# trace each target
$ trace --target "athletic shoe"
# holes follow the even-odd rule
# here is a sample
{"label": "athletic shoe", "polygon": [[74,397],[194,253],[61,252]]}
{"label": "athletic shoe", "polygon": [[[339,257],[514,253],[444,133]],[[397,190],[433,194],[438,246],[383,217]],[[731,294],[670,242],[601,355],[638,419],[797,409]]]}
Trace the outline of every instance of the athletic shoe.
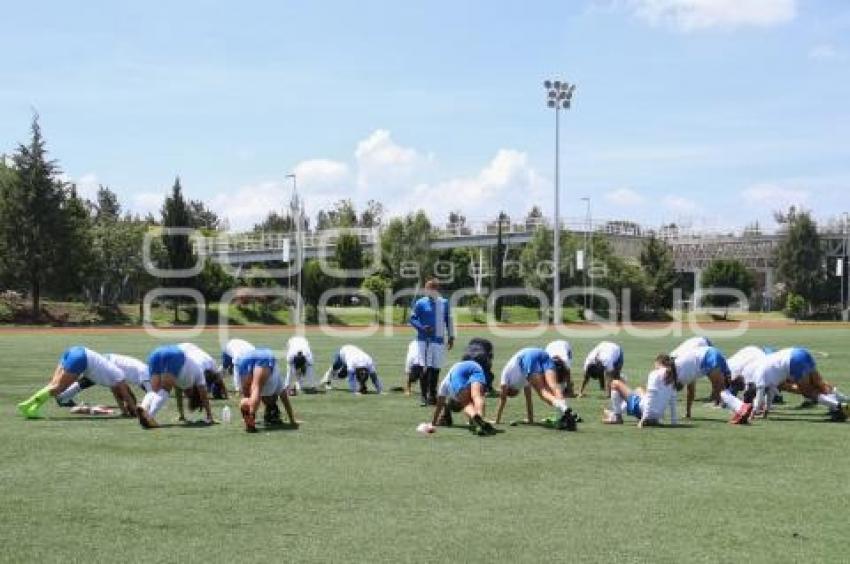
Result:
{"label": "athletic shoe", "polygon": [[423,397],[421,397],[420,400],[420,407],[427,407],[428,403],[428,402],[427,398]]}
{"label": "athletic shoe", "polygon": [[577,430],[577,423],[576,418],[571,409],[568,408],[558,421],[556,425],[556,429],[560,430],[575,431]]}
{"label": "athletic shoe", "polygon": [[436,397],[430,396],[432,397],[428,397],[427,402],[427,404],[432,406],[436,405]]}
{"label": "athletic shoe", "polygon": [[734,412],[729,422],[731,424],[747,424],[753,414],[753,405],[749,403],[745,403],[740,406],[740,408]]}
{"label": "athletic shoe", "polygon": [[140,424],[142,428],[147,429],[151,429],[157,426],[156,422],[151,419],[144,408],[138,406],[137,411],[137,416]]}
{"label": "athletic shoe", "polygon": [[780,394],[776,394],[773,399],[773,404],[778,405],[783,405],[785,404],[784,397]]}
{"label": "athletic shoe", "polygon": [[603,415],[602,422],[605,424],[623,424],[623,419],[621,414],[616,414],[612,411],[605,409]]}
{"label": "athletic shoe", "polygon": [[845,404],[838,407],[840,408],[829,411],[830,420],[833,422],[843,422],[847,421],[848,417],[848,405]]}
{"label": "athletic shoe", "polygon": [[250,410],[247,406],[243,406],[240,408],[245,424],[246,432],[250,433],[254,433],[258,432],[256,426],[255,416],[251,414]]}
{"label": "athletic shoe", "polygon": [[58,395],[55,399],[57,404],[59,407],[68,408],[72,408],[76,406],[77,405],[73,399],[69,399],[64,401],[59,399]]}
{"label": "athletic shoe", "polygon": [[272,406],[270,406],[265,409],[263,419],[264,417],[264,423],[271,425],[282,424],[282,422],[280,410],[276,403]]}
{"label": "athletic shoe", "polygon": [[490,436],[496,434],[496,430],[490,423],[486,421],[480,416],[476,415],[473,419],[473,422],[476,428],[476,433],[480,436]]}

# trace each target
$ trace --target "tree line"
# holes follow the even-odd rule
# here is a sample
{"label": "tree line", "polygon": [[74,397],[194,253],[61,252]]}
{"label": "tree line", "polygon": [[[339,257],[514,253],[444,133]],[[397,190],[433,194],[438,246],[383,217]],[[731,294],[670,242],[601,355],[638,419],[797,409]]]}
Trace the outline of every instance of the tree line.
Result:
{"label": "tree line", "polygon": [[[37,115],[32,119],[30,140],[17,146],[9,163],[0,160],[0,287],[25,291],[31,302],[32,318],[40,317],[42,297],[86,302],[99,307],[112,307],[119,303],[139,303],[150,288],[175,286],[196,288],[210,305],[232,288],[283,285],[295,286],[295,278],[264,276],[264,270],[278,265],[253,265],[233,274],[206,257],[199,274],[188,278],[159,280],[147,272],[141,256],[146,234],[150,241],[150,258],[159,269],[189,269],[198,259],[188,235],[161,235],[162,227],[189,227],[211,235],[227,230],[227,223],[201,201],[185,198],[179,177],[175,179],[158,215],[141,216],[123,210],[116,193],[101,185],[92,201],[80,197],[74,185],[63,180],[58,162],[49,157]],[[424,278],[436,275],[447,291],[469,287],[490,291],[502,288],[530,288],[551,296],[553,276],[545,267],[553,253],[553,233],[543,222],[540,207],[534,206],[524,220],[536,229],[529,244],[509,247],[502,243],[484,252],[477,248],[431,249],[434,227],[423,210],[387,219],[382,203],[372,200],[360,211],[346,198],[317,213],[315,229],[340,229],[329,265],[350,271],[371,267],[369,276],[351,275],[343,279],[329,277],[318,260],[306,260],[302,272],[302,296],[314,314],[326,289],[343,287],[368,291],[383,301],[386,294],[413,292]],[[673,288],[687,286],[687,281],[675,270],[669,245],[653,235],[646,238],[638,262],[618,257],[605,234],[593,233],[588,240],[566,231],[561,233],[561,288],[581,286],[591,283],[620,297],[626,289],[632,298],[613,314],[637,318],[668,310],[673,306]],[[777,216],[785,233],[777,258],[780,289],[797,315],[834,302],[838,294],[837,279],[829,276],[815,222],[807,212],[793,209]],[[717,260],[703,274],[705,287],[735,287],[748,296],[756,283],[752,273],[736,260]],[[256,232],[294,232],[297,227],[310,228],[297,201],[287,209],[273,210],[252,229]],[[379,254],[364,248],[354,228],[380,229]],[[463,212],[454,209],[448,216],[450,227],[460,235],[470,233]],[[537,306],[537,300],[531,296],[511,296],[495,303],[498,318],[503,304]],[[607,303],[580,295],[571,298],[571,305],[605,310]],[[576,258],[579,249],[585,254],[585,267],[579,270]],[[174,314],[177,321],[182,302],[174,299]],[[507,217],[502,214],[493,223],[500,229]],[[731,303],[714,297],[713,304],[728,307]],[[482,297],[471,294],[466,301],[480,301]]]}

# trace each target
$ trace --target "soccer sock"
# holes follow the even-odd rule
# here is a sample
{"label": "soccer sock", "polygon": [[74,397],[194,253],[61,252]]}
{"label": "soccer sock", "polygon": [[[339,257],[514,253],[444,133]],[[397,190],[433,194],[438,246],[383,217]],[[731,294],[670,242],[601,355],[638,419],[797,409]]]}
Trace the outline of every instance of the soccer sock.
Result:
{"label": "soccer sock", "polygon": [[421,397],[424,401],[427,397],[429,387],[428,383],[428,379],[430,375],[430,370],[423,367],[421,370],[420,379],[419,377],[420,393]]}
{"label": "soccer sock", "polygon": [[78,382],[74,382],[74,383],[61,393],[57,397],[58,400],[63,403],[71,399],[79,393],[82,389]]}
{"label": "soccer sock", "polygon": [[566,400],[562,399],[557,399],[553,401],[553,407],[555,408],[558,415],[563,415],[567,411],[568,407]]}
{"label": "soccer sock", "polygon": [[435,368],[429,368],[429,382],[428,380],[429,387],[428,391],[429,393],[429,397],[436,399],[437,393],[437,388],[439,376],[439,370]]}
{"label": "soccer sock", "polygon": [[618,416],[622,416],[623,407],[624,401],[621,394],[618,390],[612,390],[611,395],[611,410],[614,414]]}
{"label": "soccer sock", "polygon": [[819,394],[817,399],[818,403],[827,407],[831,411],[839,409],[840,403],[835,394],[831,394],[827,395],[823,394]]}
{"label": "soccer sock", "polygon": [[832,390],[832,394],[839,402],[846,403],[850,400],[850,397],[839,391],[837,387],[833,387]]}
{"label": "soccer sock", "polygon": [[156,397],[156,393],[152,391],[148,391],[143,398],[139,406],[147,412],[148,412],[153,401]]}
{"label": "soccer sock", "polygon": [[735,396],[728,390],[723,390],[720,395],[721,398],[727,408],[733,411],[738,411],[744,402],[743,402]]}
{"label": "soccer sock", "polygon": [[169,393],[166,389],[161,389],[157,392],[155,392],[151,402],[150,409],[147,410],[149,415],[152,417],[162,408],[169,397]]}

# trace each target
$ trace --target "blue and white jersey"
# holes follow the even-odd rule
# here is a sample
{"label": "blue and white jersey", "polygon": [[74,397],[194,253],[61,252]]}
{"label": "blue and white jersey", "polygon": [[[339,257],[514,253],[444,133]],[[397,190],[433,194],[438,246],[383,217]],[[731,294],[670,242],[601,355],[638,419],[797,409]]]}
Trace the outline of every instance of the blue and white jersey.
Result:
{"label": "blue and white jersey", "polygon": [[79,378],[86,377],[97,384],[111,388],[125,379],[121,370],[105,357],[94,351],[82,346],[74,346],[63,352],[60,362],[63,369]]}
{"label": "blue and white jersey", "polygon": [[670,354],[671,357],[677,357],[689,350],[700,347],[710,347],[714,345],[712,343],[708,338],[700,336],[694,336],[686,340],[676,347]]}
{"label": "blue and white jersey", "polygon": [[527,347],[514,354],[508,361],[503,369],[501,376],[501,384],[516,390],[520,390],[527,386],[529,376],[536,374],[543,374],[547,370],[554,370],[555,366],[554,362],[547,352],[543,349],[532,347]]}
{"label": "blue and white jersey", "polygon": [[282,392],[284,387],[279,368],[279,364],[272,350],[265,348],[260,348],[252,351],[241,357],[239,364],[236,368],[235,373],[240,387],[250,378],[254,376],[254,370],[258,367],[262,367],[270,369],[270,373],[263,385],[260,392],[262,396],[269,396],[276,395]]}
{"label": "blue and white jersey", "polygon": [[486,388],[486,377],[480,365],[473,361],[462,361],[455,364],[449,369],[448,373],[441,383],[438,390],[438,395],[444,397],[455,399],[464,390],[471,387],[473,383],[477,382]]}
{"label": "blue and white jersey", "polygon": [[817,370],[816,363],[812,355],[808,350],[798,347],[791,347],[767,355],[758,363],[753,372],[753,381],[757,387],[775,388],[788,379],[798,382],[811,373]]}
{"label": "blue and white jersey", "polygon": [[183,390],[194,386],[207,387],[203,368],[200,364],[190,357],[177,345],[158,346],[148,357],[148,369],[151,377],[169,375],[175,378],[176,385]]}
{"label": "blue and white jersey", "polygon": [[674,359],[677,371],[678,381],[683,385],[687,385],[693,382],[699,378],[704,377],[717,370],[725,375],[729,375],[730,371],[725,358],[719,350],[715,347],[709,347],[704,346],[693,348],[685,351]]}
{"label": "blue and white jersey", "polygon": [[[447,338],[453,337],[453,326],[450,309],[450,305],[447,299],[440,297],[422,296],[414,304],[410,318],[410,323],[417,331],[417,340],[443,344]],[[431,327],[432,333],[426,332],[426,327]]]}

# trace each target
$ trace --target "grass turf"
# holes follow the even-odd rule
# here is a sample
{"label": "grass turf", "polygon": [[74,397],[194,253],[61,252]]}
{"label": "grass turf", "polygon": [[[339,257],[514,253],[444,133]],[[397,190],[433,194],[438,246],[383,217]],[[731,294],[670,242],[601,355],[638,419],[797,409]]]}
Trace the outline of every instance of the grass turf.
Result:
{"label": "grass turf", "polygon": [[[697,403],[693,420],[676,429],[637,430],[632,420],[623,426],[604,426],[597,421],[604,402],[598,389],[572,404],[585,420],[576,434],[531,427],[510,427],[494,438],[477,438],[461,428],[441,430],[433,437],[419,436],[413,429],[431,413],[403,395],[353,397],[342,391],[293,398],[302,428],[245,435],[239,422],[205,429],[176,425],[145,432],[133,420],[79,418],[49,402],[44,420],[25,421],[13,406],[46,382],[63,348],[81,342],[96,350],[145,356],[156,341],[140,333],[103,330],[82,335],[55,332],[0,335],[0,480],[0,562],[233,561],[264,558],[294,562],[360,561],[591,562],[847,561],[849,424],[826,424],[822,408],[800,410],[795,396],[768,421],[745,427],[727,426],[728,413]],[[744,344],[804,345],[814,350],[825,377],[848,389],[848,329],[810,328],[750,331],[743,337],[715,340],[729,354]],[[408,335],[352,340],[374,355],[386,386],[399,384]],[[626,370],[632,383],[642,382],[655,354],[672,348],[679,338],[642,339],[624,334],[615,338],[626,348]],[[320,373],[342,339],[310,334]],[[538,338],[496,338],[497,370],[514,350],[554,335]],[[257,344],[281,347],[287,333],[257,329],[237,333]],[[578,364],[595,339],[571,338]],[[109,391],[92,387],[80,399],[109,403]],[[217,349],[216,335],[211,332],[193,340],[214,354]],[[521,418],[522,399],[508,404],[507,420]],[[159,421],[173,422],[175,407],[171,401]],[[535,399],[537,417],[550,413]],[[701,382],[698,397],[707,395],[707,382]]]}

